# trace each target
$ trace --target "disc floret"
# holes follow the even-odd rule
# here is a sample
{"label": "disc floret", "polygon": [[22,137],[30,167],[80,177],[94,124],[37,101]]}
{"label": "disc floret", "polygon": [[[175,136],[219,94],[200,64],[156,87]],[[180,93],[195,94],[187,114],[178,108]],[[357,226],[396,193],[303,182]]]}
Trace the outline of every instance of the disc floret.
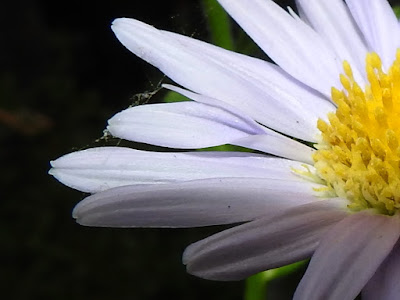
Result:
{"label": "disc floret", "polygon": [[328,121],[318,120],[317,126],[321,133],[321,140],[316,146],[317,150],[313,157],[318,174],[335,192],[337,196],[347,198],[350,202],[349,208],[356,211],[373,208],[383,214],[394,215],[400,208],[400,62],[400,51],[397,51],[396,59],[387,71],[383,69],[380,57],[375,53],[369,53],[366,58],[366,72],[368,82],[363,90],[355,80],[351,67],[346,60],[343,64],[344,73],[340,77],[343,90],[332,88],[331,95],[332,99],[337,106],[336,112],[328,113]]}

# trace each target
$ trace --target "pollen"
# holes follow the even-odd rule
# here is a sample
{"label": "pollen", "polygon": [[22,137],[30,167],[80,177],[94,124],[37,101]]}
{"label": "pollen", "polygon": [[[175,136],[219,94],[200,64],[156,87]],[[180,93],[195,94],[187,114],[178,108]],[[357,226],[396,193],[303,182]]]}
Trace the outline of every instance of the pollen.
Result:
{"label": "pollen", "polygon": [[355,81],[351,67],[346,60],[343,64],[343,73],[340,78],[343,89],[332,88],[331,95],[333,101],[337,107],[336,111],[328,114],[328,121],[318,120],[317,126],[321,133],[320,140],[315,146],[317,150],[313,156],[314,163],[317,173],[334,192],[339,197],[347,198],[350,202],[349,209],[356,211],[372,208],[383,214],[394,215],[400,208],[400,50],[398,50],[395,60],[387,71],[383,70],[380,57],[375,53],[367,53],[366,62],[367,85],[363,88]]}

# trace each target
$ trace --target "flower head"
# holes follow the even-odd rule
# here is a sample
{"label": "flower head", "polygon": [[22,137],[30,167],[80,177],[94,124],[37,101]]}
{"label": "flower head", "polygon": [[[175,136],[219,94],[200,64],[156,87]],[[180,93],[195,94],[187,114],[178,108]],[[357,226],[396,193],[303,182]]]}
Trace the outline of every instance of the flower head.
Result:
{"label": "flower head", "polygon": [[134,227],[187,227],[246,222],[193,244],[186,249],[183,259],[190,273],[205,278],[219,280],[238,280],[260,271],[284,265],[312,256],[311,262],[295,294],[295,299],[354,299],[361,291],[364,299],[396,299],[400,289],[400,142],[400,26],[386,0],[330,0],[297,0],[300,18],[290,9],[286,12],[270,0],[218,1],[276,64],[224,50],[197,40],[157,29],[133,19],[116,19],[112,28],[123,45],[141,58],[154,65],[182,87],[163,85],[193,100],[181,103],[144,105],[126,109],[109,120],[108,131],[116,137],[170,148],[191,149],[230,144],[264,152],[260,154],[237,152],[148,152],[119,147],[100,147],[72,153],[53,161],[50,173],[66,185],[93,194],[75,206],[74,216],[80,224],[92,226]]}

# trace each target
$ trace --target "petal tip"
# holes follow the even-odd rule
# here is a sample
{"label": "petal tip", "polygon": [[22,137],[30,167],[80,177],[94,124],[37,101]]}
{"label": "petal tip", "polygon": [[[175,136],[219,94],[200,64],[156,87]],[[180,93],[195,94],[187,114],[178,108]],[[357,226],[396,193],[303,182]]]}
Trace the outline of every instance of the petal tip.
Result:
{"label": "petal tip", "polygon": [[80,213],[80,206],[81,206],[79,202],[73,209],[72,212],[72,216],[76,221],[77,223],[82,225],[79,219],[81,218]]}
{"label": "petal tip", "polygon": [[51,164],[52,168],[50,170],[49,168],[48,174],[55,177],[55,175],[57,172],[57,171],[52,164],[52,161]]}
{"label": "petal tip", "polygon": [[124,17],[120,17],[122,18],[117,18],[112,21],[111,26],[113,28],[118,27],[118,26],[123,24],[130,23],[130,22],[132,19]]}

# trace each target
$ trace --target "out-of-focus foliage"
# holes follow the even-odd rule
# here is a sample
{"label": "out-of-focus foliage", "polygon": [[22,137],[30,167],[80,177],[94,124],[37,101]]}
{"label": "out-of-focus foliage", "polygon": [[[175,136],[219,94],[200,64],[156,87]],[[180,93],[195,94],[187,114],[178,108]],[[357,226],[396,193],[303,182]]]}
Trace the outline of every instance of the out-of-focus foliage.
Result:
{"label": "out-of-focus foliage", "polygon": [[400,6],[399,5],[395,5],[393,8],[394,11],[398,19],[399,17],[400,19]]}

